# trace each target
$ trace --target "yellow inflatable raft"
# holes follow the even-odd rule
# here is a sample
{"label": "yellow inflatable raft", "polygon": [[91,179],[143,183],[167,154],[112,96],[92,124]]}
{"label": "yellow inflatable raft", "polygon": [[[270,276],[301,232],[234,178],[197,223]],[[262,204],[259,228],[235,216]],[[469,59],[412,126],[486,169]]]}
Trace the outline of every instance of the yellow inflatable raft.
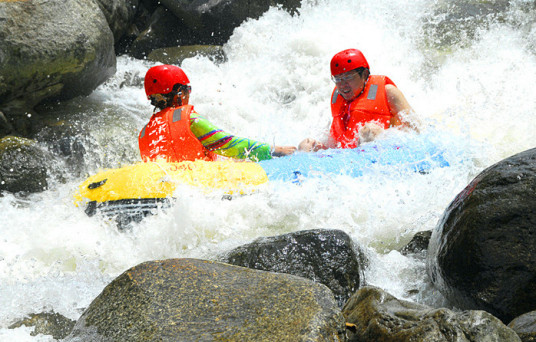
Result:
{"label": "yellow inflatable raft", "polygon": [[219,191],[226,195],[249,194],[258,190],[259,186],[267,182],[268,178],[263,168],[256,163],[250,162],[218,161],[188,161],[177,163],[157,162],[139,163],[117,169],[106,170],[88,178],[80,185],[75,197],[76,205],[86,205],[86,212],[90,217],[98,210],[109,216],[118,216],[118,222],[121,226],[121,221],[138,221],[156,208],[169,206],[177,187],[181,185],[188,185],[196,187],[206,192]]}

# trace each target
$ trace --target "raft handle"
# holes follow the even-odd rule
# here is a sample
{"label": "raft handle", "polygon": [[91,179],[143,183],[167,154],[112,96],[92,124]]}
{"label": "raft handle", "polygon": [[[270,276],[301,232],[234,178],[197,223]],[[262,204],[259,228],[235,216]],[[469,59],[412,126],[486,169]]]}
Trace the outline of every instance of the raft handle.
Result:
{"label": "raft handle", "polygon": [[105,184],[107,180],[108,179],[104,179],[104,180],[97,182],[92,183],[88,185],[88,189],[95,189]]}

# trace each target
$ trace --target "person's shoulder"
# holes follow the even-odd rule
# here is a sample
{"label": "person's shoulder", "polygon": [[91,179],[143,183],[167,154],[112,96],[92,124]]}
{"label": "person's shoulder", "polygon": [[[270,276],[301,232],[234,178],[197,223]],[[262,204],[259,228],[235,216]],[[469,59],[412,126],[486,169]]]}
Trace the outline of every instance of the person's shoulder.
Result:
{"label": "person's shoulder", "polygon": [[384,83],[385,85],[386,86],[391,85],[395,87],[397,87],[395,83],[388,76],[384,75],[371,75],[370,77],[378,82]]}

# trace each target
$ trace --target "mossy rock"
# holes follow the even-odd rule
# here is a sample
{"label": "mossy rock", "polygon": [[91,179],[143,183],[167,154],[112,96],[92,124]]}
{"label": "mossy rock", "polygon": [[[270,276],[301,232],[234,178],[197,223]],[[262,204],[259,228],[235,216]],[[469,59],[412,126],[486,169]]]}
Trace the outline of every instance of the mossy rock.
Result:
{"label": "mossy rock", "polygon": [[344,320],[330,290],[326,287],[306,279],[290,275],[266,272],[210,261],[194,259],[171,259],[159,261],[145,262],[128,270],[108,285],[83,314],[66,341],[254,341],[346,341]]}

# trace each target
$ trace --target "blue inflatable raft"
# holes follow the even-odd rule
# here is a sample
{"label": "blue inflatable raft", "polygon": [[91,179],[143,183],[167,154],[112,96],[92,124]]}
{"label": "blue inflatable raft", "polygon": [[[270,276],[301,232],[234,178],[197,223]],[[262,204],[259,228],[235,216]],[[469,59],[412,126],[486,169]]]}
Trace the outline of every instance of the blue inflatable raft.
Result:
{"label": "blue inflatable raft", "polygon": [[274,180],[298,182],[304,179],[314,177],[320,177],[328,175],[346,175],[352,177],[358,177],[368,174],[382,172],[392,173],[397,172],[409,172],[428,173],[434,168],[450,166],[444,156],[445,148],[422,140],[415,141],[406,141],[402,144],[394,144],[388,141],[365,144],[354,149],[333,149],[320,151],[313,153],[307,153],[299,152],[293,155],[259,162],[267,174],[269,180]]}

